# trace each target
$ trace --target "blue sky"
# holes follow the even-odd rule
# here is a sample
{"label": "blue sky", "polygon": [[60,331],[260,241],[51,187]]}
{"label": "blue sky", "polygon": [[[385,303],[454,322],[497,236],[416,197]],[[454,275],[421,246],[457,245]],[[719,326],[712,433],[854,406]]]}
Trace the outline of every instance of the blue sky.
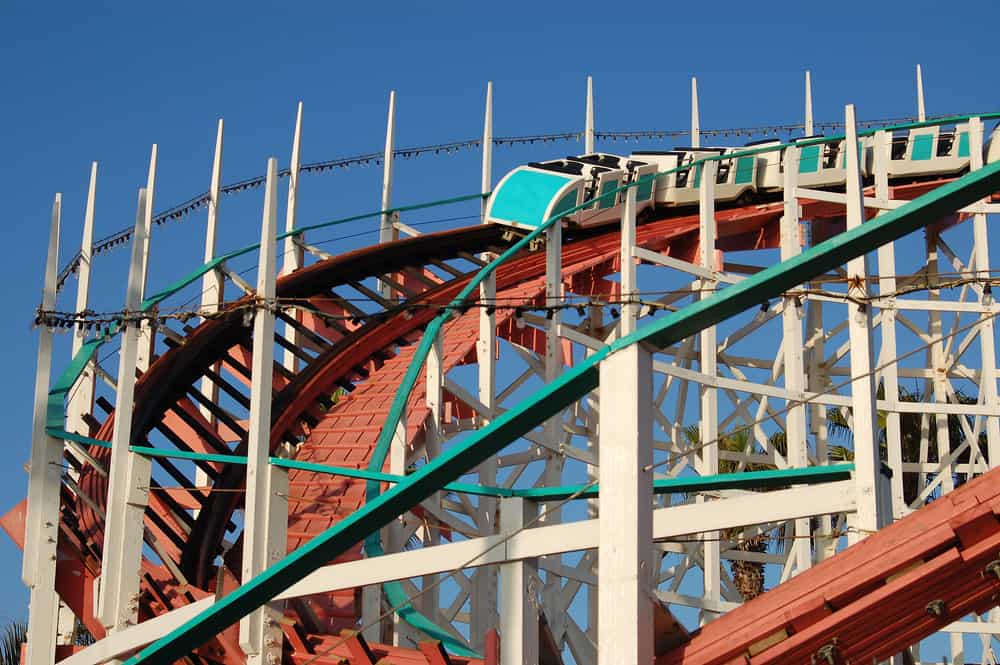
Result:
{"label": "blue sky", "polygon": [[[980,55],[993,41],[1000,11],[994,3],[887,2],[797,3],[552,3],[512,1],[488,7],[480,3],[173,3],[151,6],[127,3],[33,3],[8,0],[0,6],[0,192],[4,206],[0,292],[7,305],[7,324],[0,329],[0,359],[8,377],[0,389],[8,463],[0,468],[0,512],[25,496],[36,338],[29,326],[39,297],[49,210],[54,191],[64,192],[63,258],[77,249],[90,161],[100,161],[96,236],[116,231],[133,220],[136,188],[144,183],[150,143],[160,144],[157,211],[207,189],[217,117],[226,118],[225,182],[260,175],[270,154],[287,166],[296,101],[305,101],[304,162],[381,150],[388,90],[398,92],[397,145],[420,145],[473,137],[481,132],[484,82],[494,80],[497,136],[581,130],[586,74],[595,76],[598,130],[675,129],[687,126],[689,76],[699,76],[703,128],[787,123],[802,120],[802,71],[812,69],[817,119],[841,118],[844,103],[856,102],[861,119],[915,114],[914,64],[923,64],[929,114],[1000,110],[995,59]],[[306,224],[378,208],[380,170],[372,168],[303,177],[299,219]],[[394,200],[402,204],[474,192],[479,187],[478,153],[400,163]],[[203,212],[156,231],[150,278],[154,290],[200,263]],[[223,202],[220,250],[244,245],[258,235],[260,194]],[[20,551],[0,536],[0,619],[26,616],[26,594],[19,580]],[[97,260],[94,287],[96,308],[119,309],[124,296],[124,251]],[[497,150],[495,178],[519,162],[578,151],[565,145]],[[63,343],[53,364],[57,372],[69,358]]]}

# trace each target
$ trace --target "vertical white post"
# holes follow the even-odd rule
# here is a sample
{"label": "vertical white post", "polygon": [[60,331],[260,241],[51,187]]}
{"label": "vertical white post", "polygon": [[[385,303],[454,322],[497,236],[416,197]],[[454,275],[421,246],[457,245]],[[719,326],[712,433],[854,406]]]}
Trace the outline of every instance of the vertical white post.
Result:
{"label": "vertical white post", "polygon": [[[717,161],[703,162],[699,191],[699,262],[704,268],[715,271],[716,267],[715,245],[717,236],[714,202],[714,186],[716,177]],[[700,388],[700,410],[699,436],[702,449],[698,459],[698,473],[703,476],[717,474],[719,469],[718,426],[718,389],[703,384]],[[704,595],[710,606],[717,606],[721,598],[721,576],[720,545],[717,532],[703,533]],[[710,326],[699,332],[700,354],[700,373],[708,378],[717,375],[717,331],[715,326]],[[717,281],[701,279],[699,299],[711,298]],[[715,617],[717,613],[706,610],[701,615],[702,624]],[[705,497],[699,497],[699,502],[703,502]]]}
{"label": "vertical white post", "polygon": [[[51,369],[53,331],[43,324],[39,328],[39,340],[34,399],[32,441],[22,579],[30,589],[28,637],[25,665],[52,665],[55,657],[56,622],[59,600],[55,590],[55,576],[59,522],[59,504],[63,443],[46,432],[46,411]],[[41,304],[42,310],[49,312],[55,309],[61,210],[61,193],[54,198]]]}
{"label": "vertical white post", "polygon": [[[224,121],[220,118],[218,122],[216,143],[210,182],[204,254],[204,262],[208,263],[215,258],[217,226],[220,197],[222,159],[223,147]],[[201,310],[203,314],[210,315],[218,311],[224,298],[224,279],[222,271],[216,268],[203,275],[202,287]],[[204,377],[201,382],[201,393],[213,403],[217,403],[219,388],[209,377]],[[195,469],[195,484],[200,488],[208,485],[208,475],[199,467]],[[213,427],[217,421],[213,412],[201,404],[198,409]],[[220,365],[216,364],[213,369],[218,373]]]}
{"label": "vertical white post", "polygon": [[[300,170],[300,150],[303,109],[303,104],[300,100],[297,108],[296,123],[294,132],[290,167],[285,230],[286,234],[292,232],[296,228],[297,205],[297,193]],[[288,274],[302,268],[304,256],[301,246],[296,243],[296,238],[290,235],[285,237],[281,274]],[[291,349],[284,349],[282,365],[287,369],[293,372],[297,371],[299,361]],[[283,332],[286,339],[295,346],[299,346],[299,336],[295,328],[290,325],[286,324]]]}
{"label": "vertical white post", "polygon": [[[984,291],[980,297],[980,302],[984,309],[979,331],[981,358],[981,377],[980,393],[984,404],[994,404],[998,403],[997,384],[997,369],[994,319],[990,318],[987,309],[992,307],[995,296],[989,299]],[[989,237],[986,214],[976,213],[973,219],[973,227],[975,250],[975,268],[978,277],[988,281],[991,277],[990,266]],[[979,170],[983,165],[982,147],[983,143],[983,123],[979,117],[969,119],[970,170]],[[990,469],[1000,465],[1000,420],[996,417],[986,417],[986,430],[989,461]]]}
{"label": "vertical white post", "polygon": [[[381,205],[382,210],[379,243],[386,243],[396,239],[397,233],[393,223],[393,218],[390,212],[393,175],[394,153],[395,107],[395,91],[390,91],[389,100],[385,148],[383,159],[383,181]],[[389,285],[379,281],[379,292],[383,298],[389,299],[393,293]]]}
{"label": "vertical white post", "polygon": [[[148,499],[151,466],[150,459],[129,451],[132,440],[132,421],[136,367],[141,345],[140,322],[126,320],[122,328],[116,398],[105,531],[102,557],[100,594],[98,601],[98,619],[112,632],[137,624],[140,577],[144,529],[144,514]],[[146,268],[146,223],[150,206],[144,190],[140,188],[125,307],[126,315],[137,315],[142,299],[142,286]]]}
{"label": "vertical white post", "polygon": [[[558,221],[546,231],[546,260],[545,305],[558,306],[562,301],[562,222]],[[550,449],[547,453],[543,475],[546,487],[561,485],[565,458],[551,449],[561,450],[563,439],[562,412],[550,417],[543,426],[543,436]],[[559,309],[546,312],[544,374],[546,383],[551,383],[557,379],[562,370],[562,351],[559,336],[559,328],[562,316]],[[561,599],[560,586],[553,576],[549,576],[543,591],[543,603],[548,612],[546,616],[554,633],[560,634],[565,615],[559,607]],[[554,503],[541,505],[545,512],[542,522],[549,524],[561,522],[562,511]],[[561,563],[562,556],[553,554],[552,559]]]}
{"label": "vertical white post", "polygon": [[[804,312],[804,304],[799,297],[785,295],[782,313],[783,339],[783,358],[785,387],[796,399],[803,395],[805,388],[802,318],[800,314]],[[780,225],[780,255],[783,262],[801,253],[799,214],[799,206],[795,191],[797,184],[799,150],[793,146],[785,150],[784,188],[784,207]],[[804,404],[788,404],[786,420],[786,437],[788,461],[792,468],[803,468],[808,466],[808,448],[806,428],[806,408]],[[796,539],[790,549],[795,565],[795,572],[800,573],[811,565],[810,542],[810,519],[800,519],[795,522]]]}
{"label": "vertical white post", "polygon": [[[93,162],[91,168],[80,253],[75,311],[82,312],[88,308],[91,271],[94,221],[98,164]],[[82,371],[68,401],[66,415],[68,431],[83,434],[89,433],[89,427],[84,420],[84,416],[92,412],[95,387],[95,376],[94,363],[90,362]],[[74,358],[82,347],[86,337],[86,329],[79,327],[73,333],[72,354]]]}
{"label": "vertical white post", "polygon": [[[889,301],[881,309],[881,323],[880,328],[882,340],[880,354],[881,377],[886,400],[893,403],[899,399],[898,365],[892,361],[897,356],[895,296],[890,296]],[[900,518],[909,513],[904,498],[901,437],[901,420],[898,410],[888,409],[886,417],[887,462],[893,473],[891,480],[891,500],[893,508],[893,517]],[[890,135],[881,129],[874,136],[874,182],[876,199],[887,201],[890,196],[888,173],[890,154]],[[894,294],[897,288],[894,243],[888,243],[877,249],[880,294]]]}
{"label": "vertical white post", "polygon": [[587,76],[587,83],[586,109],[585,130],[585,154],[592,154],[595,149],[594,103],[593,82],[592,76]]}
{"label": "vertical white post", "polygon": [[[497,599],[498,584],[497,569],[493,565],[475,568],[473,573],[472,614],[470,628],[470,642],[475,650],[483,652],[486,631],[499,627]],[[495,314],[482,306],[479,310],[479,334],[477,346],[478,388],[478,398],[486,410],[480,417],[480,426],[487,424],[493,417],[495,405],[496,331]],[[492,189],[493,108],[493,83],[488,81],[487,86],[484,121],[481,192],[486,193]],[[497,500],[490,497],[478,497],[478,522],[482,533],[493,534],[496,530]],[[479,466],[479,482],[484,485],[496,485],[497,468],[496,459],[492,457]],[[480,285],[480,302],[488,305],[494,303],[496,298],[496,287],[495,274],[491,273]],[[489,202],[484,197],[481,208],[481,221],[486,224],[486,210]],[[489,261],[493,257],[488,253],[482,253],[483,261]]]}
{"label": "vertical white post", "polygon": [[917,96],[918,112],[918,121],[922,122],[926,120],[924,93],[922,70],[921,65],[917,63],[916,68]]}
{"label": "vertical white post", "polygon": [[[538,631],[539,615],[536,583],[537,573],[537,563],[535,558],[501,564],[502,610],[500,615],[501,651],[500,663],[504,665],[539,665]],[[506,535],[519,531],[532,516],[529,512],[529,505],[523,498],[513,497],[501,499],[500,522],[501,532]]]}
{"label": "vertical white post", "polygon": [[697,78],[692,76],[691,83],[691,147],[700,147],[700,120],[698,99]]}
{"label": "vertical white post", "polygon": [[[851,395],[857,492],[857,527],[860,533],[852,533],[848,539],[852,543],[881,528],[883,524],[878,494],[880,465],[877,431],[876,389],[873,365],[872,319],[870,306],[862,307],[849,303],[849,327],[851,382]],[[864,221],[864,209],[859,150],[854,105],[847,105],[845,110],[846,200],[846,226],[848,230],[859,227]],[[867,254],[847,262],[849,293],[855,299],[862,300],[868,297],[869,256]]]}
{"label": "vertical white post", "polygon": [[813,135],[814,128],[813,115],[813,105],[811,79],[811,72],[806,69],[805,76],[805,112],[804,135],[809,136]]}
{"label": "vertical white post", "polygon": [[[143,220],[144,237],[143,244],[142,271],[140,277],[139,292],[140,304],[146,292],[154,202],[157,159],[157,144],[152,145],[146,190],[145,209]],[[136,367],[141,372],[145,372],[148,368],[152,357],[154,341],[153,329],[149,321],[143,321],[140,328],[140,339]]]}
{"label": "vertical white post", "polygon": [[[287,515],[276,510],[276,489],[272,483],[279,480],[269,464],[275,321],[274,310],[276,267],[277,192],[277,160],[272,158],[268,159],[258,272],[257,293],[258,301],[254,319],[252,363],[252,382],[248,440],[242,579],[246,583],[285,555]],[[282,633],[279,622],[282,615],[282,603],[271,603],[255,611],[240,621],[240,645],[248,657],[248,665],[273,665],[280,663]]]}
{"label": "vertical white post", "polygon": [[[444,437],[442,432],[444,367],[443,362],[443,332],[435,337],[425,364],[426,385],[425,398],[428,411],[425,432],[425,450],[429,461],[440,455]],[[420,600],[425,615],[433,618],[438,610],[439,590],[436,583],[437,575],[425,575],[422,580],[422,588],[426,590]],[[425,547],[440,544],[440,530],[431,527],[425,535],[424,540]],[[426,504],[437,507],[441,506],[441,492],[436,492],[425,500]]]}
{"label": "vertical white post", "polygon": [[599,612],[598,664],[649,663],[653,660],[652,572],[651,568],[653,495],[652,488],[652,364],[651,354],[636,343],[614,353],[600,364],[601,457],[599,471],[600,483],[599,562],[598,606]]}
{"label": "vertical white post", "polygon": [[623,212],[620,239],[620,258],[621,266],[620,271],[621,289],[623,301],[621,313],[620,332],[622,336],[630,334],[636,330],[639,310],[636,268],[633,252],[636,240],[636,186],[627,188]]}

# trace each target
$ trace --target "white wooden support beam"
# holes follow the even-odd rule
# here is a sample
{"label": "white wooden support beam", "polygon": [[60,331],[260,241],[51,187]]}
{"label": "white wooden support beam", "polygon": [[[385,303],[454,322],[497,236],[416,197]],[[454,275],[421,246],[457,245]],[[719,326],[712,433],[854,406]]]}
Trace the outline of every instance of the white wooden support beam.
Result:
{"label": "white wooden support beam", "polygon": [[[79,313],[87,310],[89,301],[89,286],[91,277],[93,244],[93,232],[95,209],[98,163],[92,162],[81,244],[79,265],[77,271],[77,289],[75,311]],[[66,409],[66,426],[68,431],[83,434],[89,434],[89,427],[83,417],[92,412],[95,388],[96,376],[93,360],[84,368],[71,392]],[[87,331],[82,325],[74,329],[71,350],[71,357],[75,357],[82,347],[85,340]]]}
{"label": "white wooden support beam", "polygon": [[[157,144],[152,144],[146,189],[145,209],[143,217],[143,223],[144,237],[142,250],[143,254],[142,260],[143,266],[139,286],[139,302],[141,302],[147,290],[147,284],[155,188],[157,161]],[[140,339],[136,364],[137,369],[141,372],[145,372],[148,368],[152,358],[154,342],[153,326],[147,321],[143,321],[140,327]]]}
{"label": "white wooden support beam", "polygon": [[[145,510],[147,506],[151,467],[150,459],[130,451],[136,370],[141,342],[140,322],[126,320],[121,335],[118,375],[108,493],[97,617],[111,633],[138,622],[139,596]],[[140,189],[125,306],[127,316],[138,313],[142,300],[143,277],[146,272],[147,224],[150,203],[145,191]]]}
{"label": "white wooden support beam", "polygon": [[[59,507],[63,443],[46,432],[46,411],[51,370],[53,330],[40,324],[34,400],[31,457],[29,469],[28,503],[22,572],[22,579],[30,589],[27,651],[25,665],[52,665],[55,658],[56,623],[59,601],[55,588],[55,576],[59,522]],[[61,194],[56,193],[53,204],[41,304],[42,310],[51,311],[55,309],[61,213]]]}
{"label": "white wooden support beam", "polygon": [[[716,250],[717,226],[715,216],[714,193],[717,165],[715,161],[703,162],[699,191],[699,262],[703,268],[714,270],[716,266]],[[698,456],[698,472],[702,475],[712,475],[718,473],[719,466],[718,429],[718,388],[702,385],[700,389],[700,407],[699,438],[702,448]],[[704,533],[703,553],[704,569],[703,585],[704,595],[711,603],[718,603],[721,599],[721,580],[720,547],[717,532]],[[700,373],[708,377],[714,377],[717,373],[717,331],[715,326],[710,326],[699,332],[700,356]],[[718,282],[700,279],[699,299],[704,299],[712,296]],[[701,615],[702,624],[716,615],[706,610]],[[697,501],[702,502],[706,500],[704,496],[700,496]]]}
{"label": "white wooden support beam", "polygon": [[592,76],[587,76],[587,83],[586,106],[585,131],[585,154],[592,154],[595,149],[595,133],[594,110],[594,102],[593,81]]}
{"label": "white wooden support beam", "polygon": [[[987,308],[992,307],[995,296],[984,287],[980,292],[980,303],[983,308],[983,318],[979,328],[981,367],[980,396],[984,404],[998,404],[995,320],[989,317]],[[973,228],[975,252],[974,266],[978,276],[988,281],[992,275],[991,270],[987,218],[985,214],[978,213],[973,216]],[[983,167],[982,147],[984,130],[982,120],[977,117],[969,121],[970,170],[977,170]],[[987,416],[985,429],[987,438],[988,460],[990,469],[1000,465],[1000,419]]]}
{"label": "white wooden support beam", "polygon": [[[850,366],[852,379],[851,392],[858,506],[857,525],[860,534],[853,531],[848,540],[854,542],[884,526],[884,515],[880,514],[879,490],[881,469],[877,431],[876,388],[873,366],[872,314],[870,306],[861,307],[851,302],[849,309]],[[846,189],[847,193],[846,226],[848,230],[856,228],[864,222],[860,160],[854,105],[847,105],[845,111]],[[849,293],[857,299],[867,298],[870,271],[868,254],[847,262]]]}
{"label": "white wooden support beam", "polygon": [[[394,241],[398,237],[394,227],[391,213],[387,212],[391,208],[394,161],[395,104],[396,97],[395,91],[390,91],[387,121],[386,139],[383,160],[383,179],[381,205],[381,210],[385,211],[381,216],[379,240],[380,244]],[[392,299],[393,291],[389,284],[379,281],[378,290],[381,296],[386,299]]]}
{"label": "white wooden support beam", "polygon": [[[204,262],[208,263],[215,258],[216,242],[220,196],[223,147],[224,121],[220,118],[218,122],[216,142],[210,181],[204,253]],[[202,285],[201,310],[203,314],[210,315],[218,312],[224,298],[225,281],[223,272],[217,267],[203,275]],[[219,389],[217,384],[208,377],[204,377],[201,382],[201,393],[214,404],[218,402]],[[195,466],[195,484],[199,487],[206,487],[208,483],[208,475],[202,468]],[[199,405],[200,412],[214,428],[216,424],[216,416],[207,406]],[[221,364],[217,363],[212,369],[218,374]],[[195,510],[193,514],[196,518],[199,511]]]}
{"label": "white wooden support beam", "polygon": [[918,121],[922,122],[926,120],[923,79],[922,74],[922,68],[920,64],[916,64],[916,71],[917,96],[918,114]]}
{"label": "white wooden support beam", "polygon": [[622,336],[633,333],[637,326],[640,305],[638,301],[640,297],[637,285],[636,263],[633,254],[636,243],[636,187],[631,187],[626,190],[625,202],[623,208],[620,241],[620,279],[623,302],[621,312],[620,333]]}
{"label": "white wooden support beam", "polygon": [[[889,306],[881,308],[881,345],[879,363],[886,400],[895,401],[899,399],[899,386],[898,365],[893,361],[897,355],[895,298],[890,296]],[[890,481],[893,518],[901,518],[909,512],[905,502],[903,486],[903,471],[900,412],[889,410],[886,414],[885,432],[887,448],[887,462],[893,474]],[[889,198],[888,170],[891,147],[891,137],[886,131],[878,131],[874,136],[874,181],[876,198]],[[879,294],[894,294],[897,289],[894,243],[887,243],[877,250],[879,282]]]}
{"label": "white wooden support beam", "polygon": [[[296,121],[291,156],[286,214],[285,232],[289,233],[295,230],[297,214],[297,193],[299,180],[301,160],[300,153],[303,110],[303,104],[300,100],[297,108]],[[303,267],[304,255],[303,247],[296,242],[296,237],[289,235],[284,240],[281,274],[286,275]],[[292,350],[286,348],[283,353],[282,364],[285,368],[293,372],[297,372],[299,362],[297,357]],[[292,325],[284,324],[283,336],[296,347],[300,345],[299,333]],[[300,236],[298,240],[304,240],[304,236]]]}
{"label": "white wooden support beam", "polygon": [[813,105],[811,79],[811,72],[806,69],[805,76],[805,108],[804,135],[809,136],[813,135],[814,128],[813,117]]}
{"label": "white wooden support beam", "polygon": [[652,361],[650,353],[639,345],[632,345],[613,354],[600,364],[601,457],[599,470],[600,488],[599,570],[598,599],[599,616],[598,665],[617,665],[621,663],[647,663],[653,661],[652,570],[653,502],[652,479]]}
{"label": "white wooden support beam", "polygon": [[[442,427],[443,409],[443,387],[444,375],[443,354],[443,331],[435,337],[425,364],[426,384],[425,398],[428,411],[425,430],[425,449],[428,461],[438,457],[445,439]],[[425,591],[420,599],[421,608],[426,616],[434,617],[438,610],[439,591],[436,575],[429,575],[422,578],[422,587]],[[440,543],[440,530],[431,526],[424,535],[424,546],[433,546]],[[425,500],[424,504],[433,513],[441,507],[441,493],[437,492]],[[403,543],[398,543],[401,551]]]}
{"label": "white wooden support beam", "polygon": [[[481,653],[485,647],[485,634],[492,629],[499,629],[498,597],[498,579],[496,567],[480,567],[474,571],[472,581],[470,632],[470,642],[473,648]],[[484,408],[480,414],[479,427],[486,425],[494,416],[496,388],[496,321],[494,312],[482,306],[479,310],[479,335],[476,348],[478,373],[478,399]],[[493,83],[488,81],[487,86],[484,119],[481,192],[489,192],[492,188],[493,108]],[[481,532],[491,535],[497,531],[496,516],[500,502],[490,497],[479,497],[476,521]],[[478,476],[480,484],[492,486],[496,485],[497,473],[496,457],[492,457],[479,466]],[[490,304],[496,301],[496,287],[495,274],[491,273],[480,285],[480,303]],[[484,198],[481,207],[481,222],[485,224],[488,200]],[[481,257],[485,262],[493,259],[489,253],[482,253]]]}
{"label": "white wooden support beam", "polygon": [[[519,561],[502,564],[500,574],[502,593],[500,625],[501,643],[500,664],[539,665],[538,626],[539,620],[537,580],[537,560],[526,559]],[[523,499],[514,497],[501,499],[500,521],[502,535],[508,536],[520,530],[533,517],[534,507]]]}
{"label": "white wooden support beam", "polygon": [[[273,382],[275,316],[274,311],[276,268],[277,198],[277,160],[271,157],[268,161],[259,258],[257,289],[257,308],[254,315],[251,401],[249,418],[242,579],[247,582],[286,555],[287,506],[283,513],[275,509],[287,492],[287,473],[281,474],[269,464],[272,390]],[[282,633],[279,622],[283,614],[283,602],[272,602],[254,611],[240,621],[240,646],[247,653],[248,665],[278,665],[281,660]]]}
{"label": "white wooden support beam", "polygon": [[[552,225],[546,232],[546,256],[545,305],[557,307],[562,301],[562,221]],[[543,475],[545,486],[561,486],[565,459],[561,453],[551,451],[561,450],[563,438],[562,417],[561,412],[549,418],[543,426],[543,438],[548,448]],[[562,317],[559,308],[546,312],[545,337],[544,377],[547,384],[557,379],[562,370],[562,351],[559,334],[559,329]],[[559,606],[561,597],[559,585],[556,576],[547,576],[547,582],[543,591],[543,603],[549,623],[555,633],[560,632],[560,625],[566,615]],[[562,512],[555,503],[544,503],[541,508],[545,511],[542,522],[548,524],[561,522]]]}
{"label": "white wooden support beam", "polygon": [[[803,394],[806,388],[805,377],[803,326],[804,304],[800,298],[795,296],[785,296],[782,311],[783,340],[782,345],[785,387],[792,394]],[[786,148],[783,190],[784,194],[783,214],[780,223],[780,255],[782,262],[801,254],[801,229],[799,221],[799,204],[794,194],[797,180],[799,152],[796,147]],[[803,468],[809,465],[805,404],[790,401],[787,405],[786,429],[787,459],[792,468]],[[811,566],[810,519],[800,519],[795,522],[795,539],[790,548],[796,575]]]}
{"label": "white wooden support beam", "polygon": [[697,77],[692,77],[691,82],[691,147],[700,147],[700,119],[698,98]]}

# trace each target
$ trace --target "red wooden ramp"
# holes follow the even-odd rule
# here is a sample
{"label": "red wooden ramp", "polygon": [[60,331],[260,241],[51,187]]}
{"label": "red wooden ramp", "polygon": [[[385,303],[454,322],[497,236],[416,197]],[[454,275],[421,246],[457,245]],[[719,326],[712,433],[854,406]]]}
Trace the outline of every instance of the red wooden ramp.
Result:
{"label": "red wooden ramp", "polygon": [[685,665],[834,663],[838,664],[879,662],[970,613],[983,613],[1000,603],[1000,469],[993,470],[700,629],[684,644],[657,658],[657,665]]}

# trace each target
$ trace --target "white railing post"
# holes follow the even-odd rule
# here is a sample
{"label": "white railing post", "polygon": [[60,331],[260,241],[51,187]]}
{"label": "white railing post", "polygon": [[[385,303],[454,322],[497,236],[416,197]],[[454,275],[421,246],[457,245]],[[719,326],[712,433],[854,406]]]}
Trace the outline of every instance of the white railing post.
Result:
{"label": "white railing post", "polygon": [[[157,146],[155,143],[151,149],[151,153],[146,190],[145,210],[143,220],[144,239],[142,249],[142,271],[140,277],[139,290],[140,304],[146,292],[148,273],[156,175],[157,159]],[[145,372],[148,368],[152,358],[154,343],[153,325],[148,321],[142,321],[140,329],[140,339],[136,364],[137,368],[140,372]]]}
{"label": "white railing post", "polygon": [[[979,327],[981,366],[980,396],[984,404],[998,404],[995,324],[993,319],[989,317],[992,312],[995,296],[988,295],[985,286],[980,293],[980,303],[983,308],[983,319]],[[975,261],[974,268],[978,278],[988,280],[992,278],[989,247],[989,237],[986,213],[976,213],[973,218],[973,227],[975,251]],[[969,121],[970,170],[982,169],[983,122],[977,117]],[[985,417],[989,468],[1000,466],[1000,419],[992,416]]]}
{"label": "white railing post", "polygon": [[[699,264],[709,270],[716,271],[716,248],[717,228],[714,203],[714,188],[717,166],[715,161],[703,162],[699,191]],[[707,385],[700,385],[700,407],[699,440],[702,447],[698,459],[698,471],[701,476],[715,475],[719,472],[718,389]],[[721,574],[720,545],[717,532],[703,533],[704,595],[710,607],[717,607],[721,598]],[[710,380],[717,375],[717,331],[715,326],[710,326],[699,332],[700,356],[700,373]],[[714,280],[700,279],[699,284],[699,300],[711,297],[717,284]],[[717,615],[715,611],[703,610],[701,617],[702,624]],[[705,497],[699,497],[699,502],[705,501]]]}
{"label": "white railing post", "polygon": [[[95,209],[98,163],[93,161],[91,168],[80,253],[75,310],[79,314],[88,308],[89,298],[89,288],[92,266],[93,232]],[[71,393],[66,410],[66,424],[68,431],[83,434],[89,434],[89,427],[83,417],[92,412],[96,377],[93,362],[89,362],[82,371]],[[82,347],[88,333],[83,325],[74,330],[70,357],[75,357]]]}
{"label": "white railing post", "polygon": [[700,120],[697,81],[697,77],[692,77],[691,82],[691,147],[700,147]]}
{"label": "white railing post", "polygon": [[[34,399],[32,439],[22,578],[30,590],[27,651],[25,665],[52,665],[55,659],[56,623],[59,601],[55,588],[55,577],[59,523],[59,509],[63,445],[61,441],[49,435],[46,430],[46,411],[51,371],[53,332],[44,321],[40,324]],[[61,211],[61,194],[57,193],[54,198],[41,304],[44,313],[55,310]]]}
{"label": "white railing post", "polygon": [[[380,227],[379,242],[383,244],[395,240],[398,234],[394,224],[392,214],[388,212],[391,207],[394,159],[395,104],[395,91],[390,91],[387,121],[386,139],[383,160],[383,181],[381,203],[382,214]],[[380,280],[378,287],[379,293],[384,298],[389,300],[392,296],[392,290],[390,286]]]}
{"label": "white railing post", "polygon": [[[216,242],[220,194],[223,147],[224,121],[220,118],[218,122],[216,142],[210,183],[204,253],[204,262],[208,263],[215,258]],[[215,268],[205,273],[202,279],[201,311],[203,315],[211,315],[218,312],[224,298],[225,279],[221,269]],[[213,405],[218,403],[219,386],[209,377],[203,377],[201,384],[201,392]],[[195,484],[198,488],[208,486],[208,474],[199,466],[195,468]],[[216,415],[207,407],[199,404],[199,411],[214,428],[216,424]],[[218,374],[221,364],[217,362],[212,369]],[[194,510],[193,515],[197,517],[199,510]]]}
{"label": "white railing post", "polygon": [[[800,296],[784,295],[782,314],[783,340],[782,346],[785,384],[786,390],[796,398],[802,398],[805,390],[802,313],[804,305]],[[801,229],[799,221],[799,206],[795,191],[797,184],[799,150],[793,146],[785,149],[784,190],[784,202],[783,213],[780,223],[780,257],[783,262],[801,253]],[[791,402],[788,406],[786,421],[787,460],[792,468],[803,468],[809,466],[806,426],[806,408],[804,404]],[[810,519],[800,519],[795,522],[795,539],[790,549],[790,556],[794,561],[795,573],[799,573],[811,566],[810,529]]]}
{"label": "white railing post", "polygon": [[636,219],[637,191],[636,186],[630,186],[625,193],[625,200],[623,208],[620,241],[620,271],[622,303],[620,329],[621,337],[630,334],[636,329],[640,309],[636,266],[633,254],[636,241]]}
{"label": "white railing post", "polygon": [[926,120],[924,90],[922,72],[922,68],[920,64],[916,64],[916,71],[917,96],[918,112],[918,121],[923,122]]}
{"label": "white railing post", "polygon": [[[500,664],[539,665],[539,635],[538,631],[539,617],[537,580],[538,568],[536,559],[525,559],[500,565],[500,581],[502,596],[500,620],[501,648]],[[509,535],[519,531],[533,517],[534,507],[521,497],[503,498],[500,503],[500,528],[502,534]]]}
{"label": "white railing post", "polygon": [[[272,485],[281,482],[280,473],[269,465],[270,447],[272,387],[274,368],[274,341],[275,325],[274,306],[276,270],[277,190],[277,160],[271,157],[268,161],[258,271],[256,311],[254,317],[252,363],[252,382],[248,437],[242,580],[248,582],[286,554],[287,511],[276,510],[277,504],[288,500],[275,494],[282,490]],[[283,602],[274,602],[258,609],[240,621],[240,645],[248,657],[248,665],[277,665],[281,660],[282,631],[279,622],[283,614]]]}
{"label": "white railing post", "polygon": [[806,69],[805,76],[805,112],[804,135],[809,136],[813,135],[814,126],[813,117],[813,105],[811,79],[811,72]]}
{"label": "white railing post", "polygon": [[[849,313],[850,366],[851,372],[851,399],[857,490],[857,531],[850,534],[849,541],[853,543],[883,527],[885,515],[880,514],[879,488],[881,472],[877,431],[876,388],[873,366],[872,314],[870,304],[859,305],[848,303]],[[864,221],[865,211],[862,196],[861,166],[854,105],[847,105],[845,112],[846,197],[846,228],[850,230],[859,227]],[[869,258],[867,254],[847,262],[849,294],[856,301],[865,301],[869,296]]]}
{"label": "white railing post", "polygon": [[[297,214],[297,193],[301,163],[300,150],[303,113],[303,104],[300,100],[297,108],[296,121],[291,156],[286,214],[285,233],[295,231]],[[305,237],[288,235],[284,240],[281,274],[287,275],[303,267],[304,253],[301,243]],[[285,348],[281,365],[295,373],[298,368],[298,359],[291,349]],[[286,339],[296,347],[300,345],[299,335],[294,327],[286,323],[283,331]],[[290,316],[295,317],[295,311]]]}
{"label": "white railing post", "polygon": [[595,132],[594,109],[594,102],[593,81],[592,76],[587,76],[587,83],[586,106],[585,129],[585,154],[592,154],[595,149]]}
{"label": "white railing post", "polygon": [[[881,350],[878,364],[881,368],[881,377],[886,400],[890,403],[899,401],[899,368],[895,362],[890,362],[897,357],[895,293],[897,288],[894,243],[887,243],[877,250],[879,280],[878,287],[880,295],[885,293],[886,299],[880,311]],[[890,482],[893,518],[901,518],[908,513],[904,495],[901,437],[901,421],[899,411],[891,408],[886,411],[885,433],[887,449],[887,462],[893,474]],[[888,178],[888,162],[890,158],[890,135],[881,129],[874,135],[873,156],[874,185],[876,199],[887,202],[890,197]]]}
{"label": "white railing post", "polygon": [[150,459],[130,451],[133,436],[132,421],[137,362],[141,343],[140,321],[128,319],[138,314],[142,300],[143,277],[146,272],[147,243],[146,226],[150,204],[145,191],[140,189],[125,307],[126,317],[122,327],[117,386],[104,541],[103,545],[100,589],[97,614],[100,620],[112,633],[138,623],[140,578],[144,530],[144,514],[148,501],[151,466]]}
{"label": "white railing post", "polygon": [[652,355],[636,343],[614,353],[600,364],[600,498],[599,547],[600,577],[598,585],[598,664],[648,663],[653,661],[653,603],[652,528],[653,495],[652,488]]}
{"label": "white railing post", "polygon": [[[494,415],[496,386],[496,324],[495,313],[486,309],[496,301],[496,287],[495,274],[491,273],[480,285],[480,302],[485,306],[479,308],[479,334],[477,346],[478,388],[478,399],[485,408],[485,413],[480,414],[480,427],[488,423]],[[498,628],[499,622],[497,603],[498,583],[496,566],[482,566],[473,571],[472,613],[470,627],[470,644],[478,651],[484,651],[486,631]],[[484,118],[481,193],[489,192],[492,188],[493,108],[493,83],[488,81],[487,86]],[[489,534],[496,533],[497,500],[490,497],[480,497],[478,501],[478,521],[481,530]],[[479,480],[481,484],[491,486],[496,484],[497,464],[494,456],[479,466]],[[481,222],[485,224],[488,200],[484,198],[481,204]],[[493,259],[492,255],[487,252],[480,256],[485,262]]]}

